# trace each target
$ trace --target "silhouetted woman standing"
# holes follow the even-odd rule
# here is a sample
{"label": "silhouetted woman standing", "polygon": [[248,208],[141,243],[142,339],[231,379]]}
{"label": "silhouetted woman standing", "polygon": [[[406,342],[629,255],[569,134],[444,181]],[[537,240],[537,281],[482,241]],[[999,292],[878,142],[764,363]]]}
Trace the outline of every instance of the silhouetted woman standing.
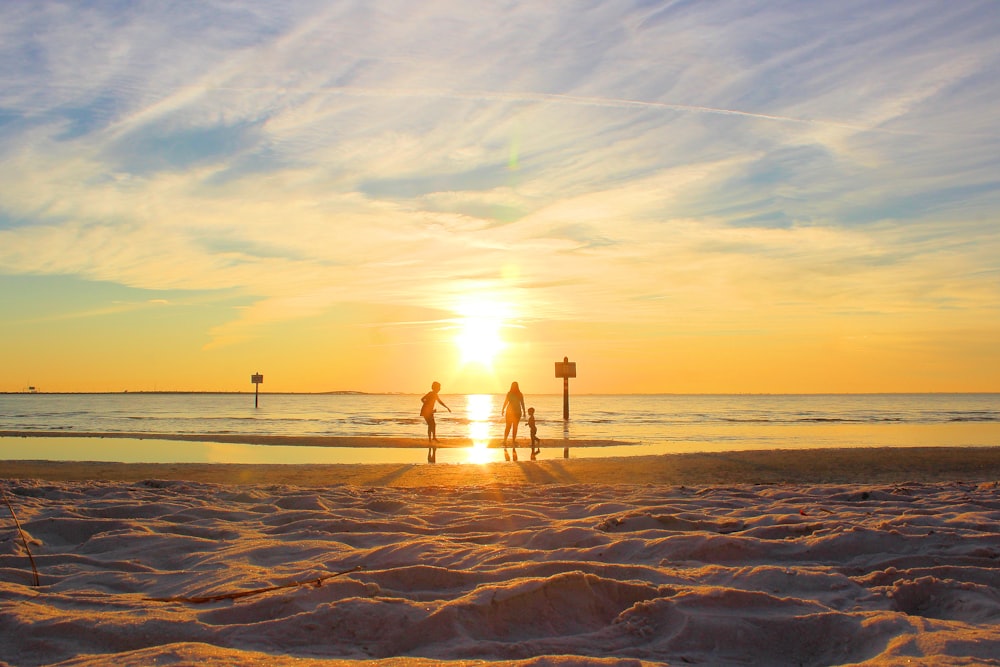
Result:
{"label": "silhouetted woman standing", "polygon": [[518,426],[522,416],[526,416],[524,397],[520,390],[517,382],[512,382],[510,390],[507,394],[501,410],[501,415],[505,417],[505,427],[503,443],[505,458],[510,461],[506,448],[508,435],[512,432],[511,445],[513,453],[513,459],[517,461],[516,445],[516,441]]}

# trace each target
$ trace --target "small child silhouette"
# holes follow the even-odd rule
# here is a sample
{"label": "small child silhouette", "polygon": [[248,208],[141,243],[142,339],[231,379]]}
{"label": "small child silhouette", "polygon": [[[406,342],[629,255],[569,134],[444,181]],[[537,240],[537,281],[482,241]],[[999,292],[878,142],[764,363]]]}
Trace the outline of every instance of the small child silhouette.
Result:
{"label": "small child silhouette", "polygon": [[540,446],[540,440],[537,436],[537,427],[535,419],[535,409],[532,407],[528,409],[528,418],[527,423],[529,427],[531,442],[531,459],[535,460],[537,455],[540,451],[539,444]]}

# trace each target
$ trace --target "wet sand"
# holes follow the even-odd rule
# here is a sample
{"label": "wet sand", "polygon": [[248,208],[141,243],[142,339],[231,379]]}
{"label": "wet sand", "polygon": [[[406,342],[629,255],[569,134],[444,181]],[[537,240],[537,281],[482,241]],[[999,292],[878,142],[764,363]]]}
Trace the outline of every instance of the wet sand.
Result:
{"label": "wet sand", "polygon": [[56,481],[84,481],[89,480],[134,481],[151,479],[178,480],[227,484],[276,484],[306,486],[355,485],[369,487],[393,487],[576,484],[647,485],[793,484],[857,484],[956,481],[1000,481],[1000,447],[932,447],[910,448],[877,448],[773,450],[583,459],[564,459],[476,464],[330,464],[326,465],[187,463],[118,463],[62,461],[0,461],[0,477],[11,479],[29,478]]}

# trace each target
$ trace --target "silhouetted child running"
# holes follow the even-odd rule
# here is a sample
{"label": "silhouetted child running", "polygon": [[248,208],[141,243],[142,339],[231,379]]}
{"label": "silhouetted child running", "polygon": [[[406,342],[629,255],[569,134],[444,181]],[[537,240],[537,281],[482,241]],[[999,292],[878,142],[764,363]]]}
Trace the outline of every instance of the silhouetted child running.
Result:
{"label": "silhouetted child running", "polygon": [[434,416],[436,403],[440,403],[450,412],[450,408],[441,400],[438,394],[441,388],[441,384],[436,381],[432,383],[431,390],[421,398],[422,405],[420,413],[427,424],[428,444],[428,454],[427,459],[430,464],[436,462],[436,447],[433,443],[439,443],[436,433],[436,424]]}
{"label": "silhouetted child running", "polygon": [[539,444],[540,446],[540,441],[537,435],[537,428],[534,414],[536,410],[532,407],[528,409],[528,418],[527,423],[530,431],[531,447],[531,460],[535,460],[537,455],[540,451]]}

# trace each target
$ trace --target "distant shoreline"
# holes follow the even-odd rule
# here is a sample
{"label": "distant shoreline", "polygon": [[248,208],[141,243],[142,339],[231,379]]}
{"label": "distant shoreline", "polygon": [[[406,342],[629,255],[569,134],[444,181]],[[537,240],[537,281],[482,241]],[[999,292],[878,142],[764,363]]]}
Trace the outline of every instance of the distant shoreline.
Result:
{"label": "distant shoreline", "polygon": [[[143,390],[123,390],[121,391],[55,391],[51,392],[39,391],[2,391],[0,395],[71,395],[75,396],[98,395],[216,395],[253,395],[257,392],[250,390],[227,391]],[[376,393],[348,390],[340,390],[336,391],[312,392],[259,392],[262,395],[369,395],[377,396],[418,395],[414,393],[402,392],[382,392]]]}
{"label": "distant shoreline", "polygon": [[[750,392],[718,393],[714,392],[700,393],[657,392],[643,393],[608,393],[574,392],[574,396],[614,396],[657,397],[666,396],[689,397],[783,397],[864,396],[1000,396],[999,391],[935,392],[824,392],[787,393],[779,392],[772,393]],[[113,391],[0,391],[0,396],[16,396],[25,395],[52,396],[67,395],[71,396],[132,395],[256,395],[254,390],[217,391],[207,390],[122,390]],[[281,396],[285,395],[294,396],[418,396],[423,392],[369,392],[353,390],[313,391],[261,391],[258,395]],[[502,395],[503,391],[494,392],[442,392],[442,394],[455,396],[479,394]],[[537,396],[560,396],[561,392],[532,392]]]}

